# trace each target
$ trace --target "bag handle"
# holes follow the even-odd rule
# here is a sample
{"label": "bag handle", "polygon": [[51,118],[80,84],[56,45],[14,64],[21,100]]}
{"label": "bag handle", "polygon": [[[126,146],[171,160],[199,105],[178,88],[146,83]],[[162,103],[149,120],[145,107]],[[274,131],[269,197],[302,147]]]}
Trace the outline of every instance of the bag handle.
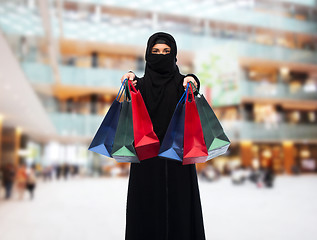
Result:
{"label": "bag handle", "polygon": [[[132,82],[132,80],[128,80],[129,82],[129,88],[131,86],[133,91],[136,92],[138,91],[136,89]],[[130,89],[129,89],[130,91],[132,90]]]}
{"label": "bag handle", "polygon": [[125,81],[125,99],[127,100],[131,100],[131,95],[129,85],[129,80]]}
{"label": "bag handle", "polygon": [[186,95],[187,97],[187,94],[189,86],[187,85],[186,89],[179,101],[177,105],[182,102],[184,101],[185,97]]}
{"label": "bag handle", "polygon": [[135,85],[133,85],[131,80],[127,80],[126,83],[127,92],[126,90],[127,95],[126,93],[128,99],[131,100],[131,87],[133,92],[137,92],[136,88],[133,86]]}
{"label": "bag handle", "polygon": [[[122,83],[116,98],[117,101],[120,101],[122,95],[125,89],[125,82],[127,79],[128,78],[124,79],[124,81]],[[123,86],[123,90],[122,88]],[[119,95],[120,93],[120,97]]]}
{"label": "bag handle", "polygon": [[[186,96],[186,101],[190,100],[189,99],[189,95],[191,92],[192,96],[194,96],[192,86],[193,83],[192,82],[188,82],[187,85],[187,87],[190,87],[190,91],[188,95],[188,92]],[[192,97],[192,101],[195,101],[194,97]]]}
{"label": "bag handle", "polygon": [[191,86],[193,86],[195,90],[196,90],[198,94],[200,94],[194,83],[191,81],[190,82]]}

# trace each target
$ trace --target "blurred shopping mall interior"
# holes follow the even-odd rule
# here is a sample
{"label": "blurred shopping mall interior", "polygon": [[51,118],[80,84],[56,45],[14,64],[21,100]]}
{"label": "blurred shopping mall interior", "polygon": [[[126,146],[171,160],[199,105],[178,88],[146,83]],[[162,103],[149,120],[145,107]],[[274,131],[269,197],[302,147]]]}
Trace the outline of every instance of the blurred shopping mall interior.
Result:
{"label": "blurred shopping mall interior", "polygon": [[120,77],[131,69],[139,77],[143,76],[145,66],[144,53],[147,40],[154,32],[163,31],[170,33],[175,37],[178,47],[178,65],[182,74],[195,73],[201,81],[201,91],[211,105],[231,143],[227,153],[197,166],[198,173],[210,165],[224,175],[237,166],[257,168],[271,166],[277,175],[316,174],[317,168],[317,0],[224,0],[213,1],[201,0],[162,0],[158,3],[148,0],[125,1],[121,0],[0,0],[0,166],[6,163],[34,165],[40,174],[48,168],[59,166],[68,167],[71,171],[90,176],[128,176],[130,163],[118,163],[113,159],[88,151],[88,147],[120,88]]}

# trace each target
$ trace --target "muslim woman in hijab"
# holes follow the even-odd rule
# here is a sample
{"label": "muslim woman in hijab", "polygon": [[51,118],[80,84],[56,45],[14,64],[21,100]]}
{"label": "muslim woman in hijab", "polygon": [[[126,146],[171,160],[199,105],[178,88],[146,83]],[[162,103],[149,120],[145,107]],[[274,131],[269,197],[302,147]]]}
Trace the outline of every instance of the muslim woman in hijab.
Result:
{"label": "muslim woman in hijab", "polygon": [[[125,240],[205,240],[205,235],[201,203],[195,163],[183,166],[181,162],[158,157],[153,158],[144,160],[139,163],[131,163],[128,188],[126,212],[126,219]],[[145,57],[146,62],[145,73],[143,77],[139,78],[131,71],[124,75],[121,80],[128,79],[139,89],[143,98],[153,124],[154,130],[161,144],[176,106],[183,93],[188,81],[192,81],[199,89],[200,84],[198,79],[194,74],[182,75],[179,70],[176,64],[177,47],[174,39],[170,34],[159,32],[152,35],[148,40]]]}

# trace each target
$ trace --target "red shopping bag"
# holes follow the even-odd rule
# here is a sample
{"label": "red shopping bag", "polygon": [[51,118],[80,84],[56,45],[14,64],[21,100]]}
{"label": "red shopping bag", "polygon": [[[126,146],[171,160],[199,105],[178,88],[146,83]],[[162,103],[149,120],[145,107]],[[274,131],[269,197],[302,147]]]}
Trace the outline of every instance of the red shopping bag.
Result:
{"label": "red shopping bag", "polygon": [[142,96],[140,92],[136,90],[131,81],[129,81],[129,89],[131,93],[132,111],[133,120],[134,142],[134,147],[138,156],[139,160],[143,160],[157,156],[160,148],[160,143],[158,138],[154,131],[152,123],[144,102]]}
{"label": "red shopping bag", "polygon": [[184,139],[183,160],[183,165],[187,164],[191,164],[205,162],[207,158],[208,153],[204,138],[201,124],[193,93],[192,87],[190,84],[191,101],[189,101],[189,93],[186,98],[185,109]]}

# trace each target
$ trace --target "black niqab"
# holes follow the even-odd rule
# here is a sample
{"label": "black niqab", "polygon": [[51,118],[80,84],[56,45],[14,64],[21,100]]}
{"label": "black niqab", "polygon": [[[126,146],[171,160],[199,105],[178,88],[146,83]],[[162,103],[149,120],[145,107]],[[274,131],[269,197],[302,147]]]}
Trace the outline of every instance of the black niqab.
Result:
{"label": "black niqab", "polygon": [[[174,99],[179,99],[183,91],[182,83],[185,75],[180,74],[178,67],[176,64],[177,60],[176,56],[177,54],[177,47],[174,39],[170,34],[159,32],[152,35],[149,39],[147,45],[145,57],[146,62],[145,73],[142,86],[140,89],[153,124],[154,130],[162,142],[170,120],[177,103]],[[161,54],[152,54],[152,49],[155,44],[162,42],[157,40],[164,40],[171,49],[170,53],[165,55]]]}

